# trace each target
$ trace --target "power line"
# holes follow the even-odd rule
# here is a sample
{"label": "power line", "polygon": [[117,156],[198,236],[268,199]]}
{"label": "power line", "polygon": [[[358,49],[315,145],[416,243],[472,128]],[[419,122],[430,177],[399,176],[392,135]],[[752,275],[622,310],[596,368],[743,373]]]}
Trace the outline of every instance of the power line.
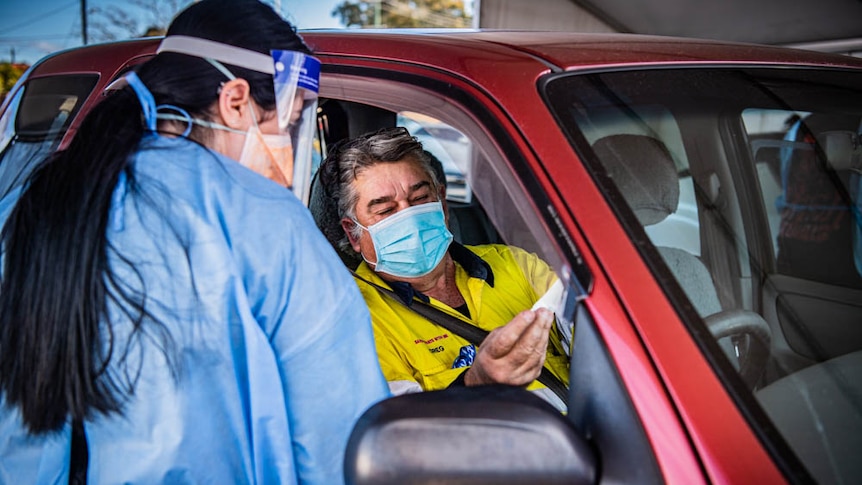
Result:
{"label": "power line", "polygon": [[72,34],[68,34],[38,35],[29,36],[9,37],[0,37],[0,42],[6,43],[7,42],[25,42],[35,40],[63,39],[70,37],[78,37],[77,32]]}
{"label": "power line", "polygon": [[70,3],[46,13],[41,13],[30,19],[24,21],[12,27],[4,28],[0,28],[1,31],[7,32],[29,26],[40,21],[44,20],[45,18],[60,12],[73,6],[78,5],[79,2],[77,0]]}

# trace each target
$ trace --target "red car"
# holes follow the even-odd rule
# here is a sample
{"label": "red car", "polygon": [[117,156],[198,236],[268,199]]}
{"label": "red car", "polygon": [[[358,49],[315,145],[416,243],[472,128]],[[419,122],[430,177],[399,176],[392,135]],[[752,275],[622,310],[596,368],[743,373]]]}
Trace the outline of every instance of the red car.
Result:
{"label": "red car", "polygon": [[[448,176],[452,230],[463,243],[503,242],[529,249],[550,262],[566,285],[564,321],[572,323],[570,407],[564,416],[494,388],[454,395],[446,391],[396,397],[378,404],[356,425],[346,461],[348,481],[359,483],[766,483],[793,482],[858,483],[862,477],[862,321],[862,59],[771,47],[645,36],[523,32],[308,31],[302,34],[322,61],[319,156],[336,140],[396,124],[406,126],[442,161]],[[44,154],[66,144],[83,116],[115,78],[153,54],[158,38],[79,48],[50,56],[31,68],[5,102],[0,119],[0,197],[17,187]]]}

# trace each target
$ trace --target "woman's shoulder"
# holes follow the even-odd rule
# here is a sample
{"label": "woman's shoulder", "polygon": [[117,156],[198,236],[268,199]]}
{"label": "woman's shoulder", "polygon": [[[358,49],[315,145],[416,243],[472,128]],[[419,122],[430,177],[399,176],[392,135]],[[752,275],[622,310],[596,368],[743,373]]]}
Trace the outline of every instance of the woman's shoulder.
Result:
{"label": "woman's shoulder", "polygon": [[[172,224],[192,228],[199,234],[216,231],[225,233],[234,245],[260,246],[281,241],[284,246],[318,244],[309,233],[317,229],[305,207],[290,190],[255,173],[229,158],[188,140],[169,139],[165,140],[150,140],[142,144],[134,159],[134,186],[123,184],[117,188],[121,191],[131,190],[136,200],[144,205],[117,204],[127,208],[119,210],[154,210],[171,220]],[[121,193],[117,201],[126,197]]]}

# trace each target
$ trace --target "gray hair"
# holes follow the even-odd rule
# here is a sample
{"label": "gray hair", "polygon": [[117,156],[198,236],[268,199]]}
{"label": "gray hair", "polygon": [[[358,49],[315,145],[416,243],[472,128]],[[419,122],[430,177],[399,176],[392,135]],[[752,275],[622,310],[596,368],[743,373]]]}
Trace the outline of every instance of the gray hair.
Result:
{"label": "gray hair", "polygon": [[[343,142],[332,151],[320,167],[320,180],[327,194],[336,201],[338,222],[343,218],[356,219],[356,206],[359,196],[354,183],[358,176],[369,167],[382,163],[391,163],[405,161],[414,161],[428,174],[433,192],[439,194],[440,187],[446,180],[441,181],[435,163],[440,164],[432,155],[423,149],[422,144],[403,127],[384,129]],[[337,243],[339,250],[355,253],[346,235],[342,233]],[[360,237],[362,228],[354,224],[351,235],[356,238]]]}

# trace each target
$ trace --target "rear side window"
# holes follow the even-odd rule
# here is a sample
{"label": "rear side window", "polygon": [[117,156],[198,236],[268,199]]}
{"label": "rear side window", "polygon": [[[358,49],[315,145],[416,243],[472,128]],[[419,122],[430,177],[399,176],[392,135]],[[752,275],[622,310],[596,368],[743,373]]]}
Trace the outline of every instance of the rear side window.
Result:
{"label": "rear side window", "polygon": [[862,289],[862,233],[858,230],[862,221],[858,203],[862,204],[857,186],[862,168],[859,143],[860,115],[819,109],[815,112],[784,109],[750,109],[743,112],[744,125],[749,138],[765,210],[768,216],[776,272],[791,277],[845,287]]}
{"label": "rear side window", "polygon": [[98,81],[98,75],[68,75],[31,79],[10,103],[9,108],[0,121],[0,127],[4,127],[2,134],[0,160],[0,197],[3,197],[23,182],[36,165],[50,154],[57,146],[81,107],[87,99]]}
{"label": "rear side window", "polygon": [[437,158],[442,164],[445,174],[447,186],[446,199],[451,201],[469,204],[472,200],[472,191],[467,181],[473,149],[471,140],[460,131],[444,122],[432,117],[418,113],[405,111],[397,113],[396,124],[407,128],[411,134],[419,139],[425,149]]}

